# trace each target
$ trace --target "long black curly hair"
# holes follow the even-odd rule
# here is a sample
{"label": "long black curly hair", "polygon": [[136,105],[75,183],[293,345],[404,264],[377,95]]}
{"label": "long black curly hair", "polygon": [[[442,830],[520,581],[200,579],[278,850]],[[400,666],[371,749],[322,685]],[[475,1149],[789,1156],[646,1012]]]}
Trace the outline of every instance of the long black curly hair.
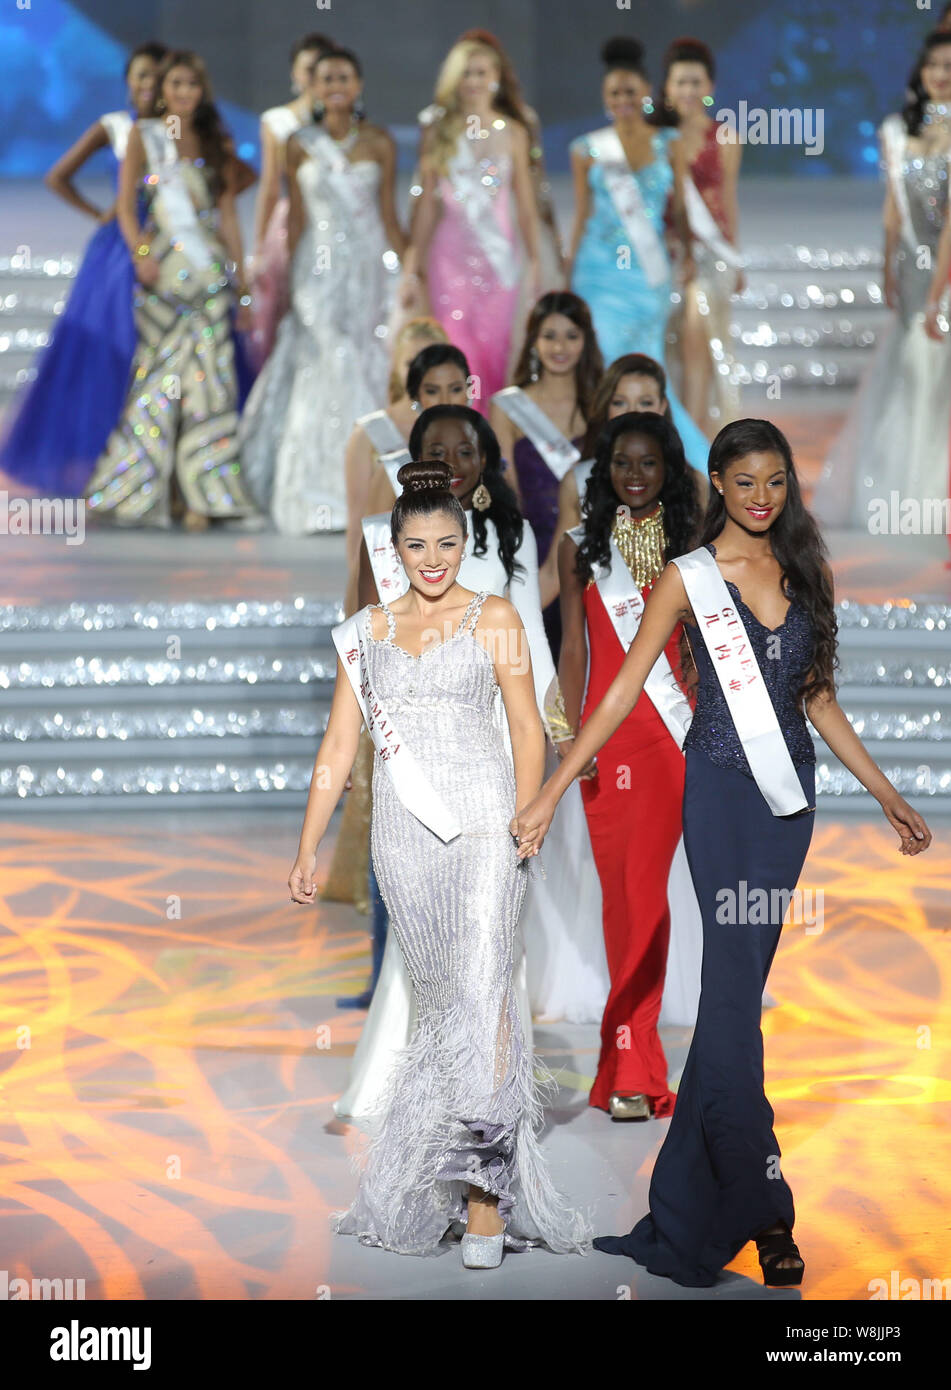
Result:
{"label": "long black curly hair", "polygon": [[515,558],[523,537],[524,522],[515,493],[502,475],[500,446],[495,434],[485,417],[470,407],[449,404],[433,406],[422,412],[415,422],[409,440],[409,451],[414,461],[425,461],[424,438],[430,425],[440,420],[454,419],[467,424],[474,430],[483,467],[482,480],[492,499],[488,509],[481,511],[473,507],[469,513],[473,530],[473,554],[480,556],[487,553],[487,518],[494,524],[498,538],[500,557],[507,576],[510,582],[517,571],[524,571],[524,565]]}
{"label": "long black curly hair", "polygon": [[[801,703],[821,694],[835,695],[834,672],[837,665],[837,629],[833,590],[827,566],[828,553],[816,521],[804,505],[790,445],[784,434],[767,419],[745,418],[723,426],[712,443],[708,461],[709,476],[724,473],[731,463],[752,453],[776,452],[785,463],[787,495],[785,505],[768,532],[774,556],[780,564],[784,591],[798,599],[808,613],[815,634],[812,665],[797,695]],[[724,499],[716,488],[711,486],[698,544],[702,546],[715,541],[728,519]]]}
{"label": "long black curly hair", "polygon": [[594,564],[611,565],[610,539],[612,528],[620,503],[611,481],[610,471],[615,442],[623,434],[641,434],[657,442],[664,461],[664,479],[660,497],[664,509],[665,563],[693,548],[700,519],[700,513],[691,468],[687,463],[679,433],[666,417],[652,412],[629,412],[609,420],[598,439],[583,503],[584,538],[578,548],[575,564],[577,576],[585,583],[591,578]]}
{"label": "long black curly hair", "polygon": [[902,116],[908,134],[915,136],[919,134],[923,121],[925,107],[929,99],[922,80],[922,70],[936,48],[951,43],[951,31],[938,29],[931,32],[926,36],[908,81],[908,97],[902,111]]}

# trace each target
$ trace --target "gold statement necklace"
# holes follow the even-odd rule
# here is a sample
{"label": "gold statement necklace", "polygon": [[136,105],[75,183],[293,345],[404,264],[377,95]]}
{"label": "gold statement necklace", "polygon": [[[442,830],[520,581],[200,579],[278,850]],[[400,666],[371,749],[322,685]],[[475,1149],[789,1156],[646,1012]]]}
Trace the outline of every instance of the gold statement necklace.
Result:
{"label": "gold statement necklace", "polygon": [[664,568],[664,550],[666,541],[663,517],[664,511],[662,503],[658,501],[655,511],[641,519],[617,514],[612,529],[612,537],[622,556],[636,585],[640,589],[653,584]]}

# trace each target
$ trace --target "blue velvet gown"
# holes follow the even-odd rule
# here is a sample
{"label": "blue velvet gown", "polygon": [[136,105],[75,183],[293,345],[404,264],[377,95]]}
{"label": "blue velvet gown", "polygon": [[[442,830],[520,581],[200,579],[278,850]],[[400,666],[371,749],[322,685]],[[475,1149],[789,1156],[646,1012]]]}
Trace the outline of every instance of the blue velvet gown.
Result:
{"label": "blue velvet gown", "polygon": [[[751,910],[725,922],[722,908],[724,888],[755,905],[754,892],[765,890],[769,904],[787,900],[771,896],[795,889],[812,837],[814,810],[785,817],[774,816],[752,776],[707,649],[695,626],[686,626],[699,675],[696,712],[685,742],[684,845],[703,920],[701,990],[697,1020],[668,1133],[655,1163],[650,1186],[649,1211],[625,1237],[597,1237],[594,1247],[608,1253],[628,1256],[651,1272],[688,1287],[710,1287],[748,1241],[782,1221],[792,1230],[795,1218],[792,1193],[780,1167],[781,1151],[773,1129],[774,1114],[765,1094],[761,999],[782,927],[772,906],[765,923]],[[813,631],[806,608],[794,597],[781,627],[767,630],[744,603],[737,586],[727,583],[748,634],[805,796],[814,808],[814,746],[795,695],[813,657]],[[781,634],[779,657],[774,639]]]}

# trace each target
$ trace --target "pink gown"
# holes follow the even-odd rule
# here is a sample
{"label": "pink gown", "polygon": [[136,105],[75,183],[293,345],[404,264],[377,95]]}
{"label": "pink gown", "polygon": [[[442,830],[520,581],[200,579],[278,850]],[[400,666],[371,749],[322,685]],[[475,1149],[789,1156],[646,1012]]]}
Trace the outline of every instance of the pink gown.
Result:
{"label": "pink gown", "polygon": [[505,386],[522,261],[521,240],[514,222],[510,137],[507,129],[488,131],[485,139],[469,139],[463,132],[447,174],[438,181],[441,216],[432,239],[428,261],[428,286],[433,313],[449,334],[450,339],[465,355],[470,366],[472,406],[487,415],[490,397]]}

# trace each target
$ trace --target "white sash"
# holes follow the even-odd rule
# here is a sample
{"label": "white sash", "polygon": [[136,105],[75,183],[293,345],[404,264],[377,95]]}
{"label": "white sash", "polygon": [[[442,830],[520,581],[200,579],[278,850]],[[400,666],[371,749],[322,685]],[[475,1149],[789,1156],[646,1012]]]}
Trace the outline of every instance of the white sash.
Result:
{"label": "white sash", "polygon": [[[596,563],[592,566],[592,575],[607,613],[624,652],[628,651],[637,633],[645,606],[643,597],[635,584],[625,562],[612,536],[611,543],[612,560],[609,567]],[[692,717],[690,705],[675,678],[666,653],[662,651],[645,680],[644,689],[678,747],[682,749]],[[579,525],[566,533],[578,546],[584,538],[584,525]]]}
{"label": "white sash", "polygon": [[401,433],[385,410],[378,410],[357,418],[356,424],[363,428],[377,454],[381,457],[398,453],[402,451],[406,456],[403,462],[410,461],[410,456]]}
{"label": "white sash", "polygon": [[122,110],[105,113],[100,117],[100,123],[106,131],[112,151],[116,159],[121,162],[125,157],[129,135],[132,127],[132,118],[128,111]]}
{"label": "white sash", "polygon": [[161,210],[160,222],[174,243],[179,243],[183,254],[196,269],[207,269],[212,263],[211,251],[201,230],[196,210],[178,159],[177,141],[167,134],[166,127],[161,119],[154,118],[138,122],[150,172],[156,176],[158,183],[155,198]]}
{"label": "white sash", "polygon": [[673,560],[680,570],[688,597],[754,778],[774,816],[787,816],[809,808],[745,628],[714,558],[704,546]]}
{"label": "white sash", "polygon": [[496,392],[491,399],[530,440],[551,472],[561,481],[569,469],[580,457],[579,451],[558,429],[537,404],[517,385]]}
{"label": "white sash", "polygon": [[399,596],[409,587],[405,571],[392,542],[389,512],[363,518],[362,525],[365,542],[379,598],[387,603]]}
{"label": "white sash", "polygon": [[518,283],[520,270],[520,262],[512,243],[504,234],[496,219],[495,199],[482,181],[483,171],[475,155],[474,144],[464,133],[459,136],[456,152],[448,165],[448,179],[464,212],[471,231],[480,244],[503,288],[511,289]]}
{"label": "white sash", "polygon": [[411,456],[407,450],[381,456],[379,461],[386,473],[396,497],[400,496],[403,490],[397,476],[400,469],[405,463],[411,461]]}
{"label": "white sash", "polygon": [[372,690],[369,679],[364,625],[368,619],[369,607],[332,629],[332,638],[358,702],[377,753],[384,761],[396,792],[403,805],[444,842],[449,842],[461,833],[461,827],[431,784]]}
{"label": "white sash", "polygon": [[708,248],[715,258],[721,260],[734,269],[740,268],[743,263],[742,254],[723,235],[706,202],[699,191],[692,177],[688,173],[684,179],[685,209],[691,232]]}
{"label": "white sash", "polygon": [[629,165],[615,127],[605,127],[588,136],[588,142],[602,168],[606,185],[617,213],[629,237],[648,284],[655,287],[667,282],[670,277],[669,261],[660,237],[647,216],[636,177]]}
{"label": "white sash", "polygon": [[595,460],[591,458],[589,459],[584,459],[574,465],[574,475],[578,494],[579,504],[583,502],[585,491]]}
{"label": "white sash", "polygon": [[886,171],[898,212],[903,238],[910,251],[917,253],[919,241],[915,233],[905,183],[902,172],[906,137],[904,123],[899,115],[889,115],[880,126]]}

